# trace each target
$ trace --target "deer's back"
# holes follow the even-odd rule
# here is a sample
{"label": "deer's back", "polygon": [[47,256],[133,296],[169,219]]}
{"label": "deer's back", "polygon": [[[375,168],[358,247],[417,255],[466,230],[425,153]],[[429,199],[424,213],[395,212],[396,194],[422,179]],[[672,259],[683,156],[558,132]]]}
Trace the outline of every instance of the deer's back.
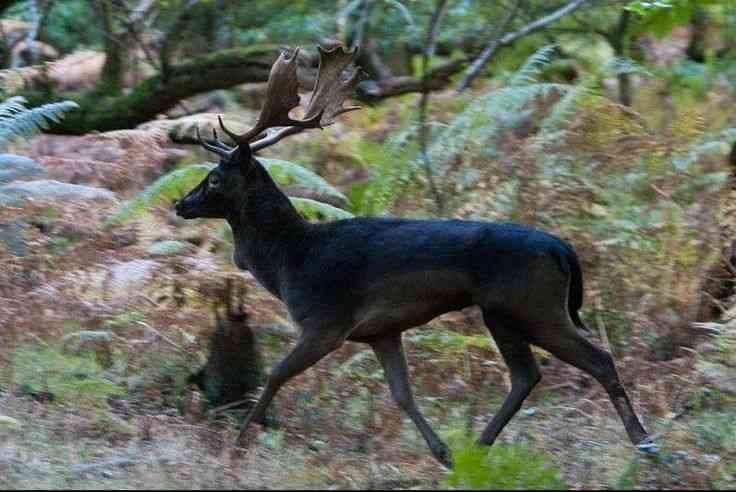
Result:
{"label": "deer's back", "polygon": [[283,297],[296,321],[303,317],[332,318],[337,322],[353,321],[364,328],[364,335],[368,337],[373,327],[406,328],[427,322],[440,314],[478,303],[478,296],[498,291],[500,296],[512,284],[524,285],[541,261],[551,265],[572,250],[570,246],[556,237],[533,228],[517,224],[448,220],[425,220],[359,218],[315,225],[295,256]]}

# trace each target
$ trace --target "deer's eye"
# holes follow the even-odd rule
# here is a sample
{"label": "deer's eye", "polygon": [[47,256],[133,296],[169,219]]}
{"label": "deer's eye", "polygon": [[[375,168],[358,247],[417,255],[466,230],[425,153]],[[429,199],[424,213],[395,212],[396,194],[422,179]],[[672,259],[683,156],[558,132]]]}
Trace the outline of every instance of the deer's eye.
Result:
{"label": "deer's eye", "polygon": [[211,174],[208,180],[209,187],[214,188],[219,188],[221,184],[221,180],[219,176],[215,174]]}

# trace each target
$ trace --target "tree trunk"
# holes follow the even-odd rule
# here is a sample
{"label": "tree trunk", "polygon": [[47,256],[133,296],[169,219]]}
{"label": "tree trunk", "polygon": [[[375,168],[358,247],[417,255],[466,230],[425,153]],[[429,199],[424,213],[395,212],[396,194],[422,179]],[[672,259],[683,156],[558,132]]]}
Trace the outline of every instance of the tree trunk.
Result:
{"label": "tree trunk", "polygon": [[[630,11],[623,10],[619,19],[619,23],[613,32],[609,35],[609,42],[613,50],[616,57],[623,58],[627,57],[628,53],[628,29],[630,17]],[[626,72],[617,74],[619,93],[619,102],[623,105],[628,107],[632,105],[631,80],[630,73]]]}
{"label": "tree trunk", "polygon": [[707,13],[703,8],[695,7],[690,23],[690,28],[691,32],[686,54],[689,59],[699,63],[704,63],[706,57],[705,53],[706,37],[708,25],[708,17]]}
{"label": "tree trunk", "polygon": [[732,199],[736,194],[736,141],[732,146],[728,161],[731,171],[725,204],[726,213],[721,226],[721,231],[723,242],[720,259],[708,269],[702,282],[701,293],[696,317],[696,321],[720,321],[724,306],[736,293],[736,217],[732,208],[727,205],[733,203]]}
{"label": "tree trunk", "polygon": [[100,17],[105,35],[105,43],[104,47],[105,55],[105,62],[102,71],[101,78],[98,83],[97,91],[104,94],[115,95],[120,93],[123,87],[124,61],[127,57],[126,43],[124,37],[119,34],[115,26],[115,17],[121,13],[110,0],[97,0],[92,4]]}
{"label": "tree trunk", "polygon": [[254,47],[225,50],[209,55],[194,58],[187,62],[171,67],[165,81],[160,74],[145,80],[124,94],[101,93],[99,87],[90,92],[76,95],[37,93],[24,93],[32,107],[58,99],[72,99],[80,105],[80,109],[68,113],[62,121],[52,127],[51,131],[59,133],[82,134],[92,131],[106,131],[131,128],[150,120],[174,107],[179,101],[203,92],[228,88],[242,83],[267,81],[271,66],[278,55],[278,48],[271,46]]}

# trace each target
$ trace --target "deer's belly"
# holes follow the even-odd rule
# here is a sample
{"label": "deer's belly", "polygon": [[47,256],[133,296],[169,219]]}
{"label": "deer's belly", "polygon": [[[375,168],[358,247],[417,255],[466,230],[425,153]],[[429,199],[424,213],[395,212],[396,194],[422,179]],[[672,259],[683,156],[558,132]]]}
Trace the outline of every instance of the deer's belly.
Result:
{"label": "deer's belly", "polygon": [[365,291],[364,301],[355,314],[355,326],[348,338],[362,338],[374,336],[389,331],[402,331],[423,324],[444,313],[464,308],[472,304],[472,290],[469,277],[461,273],[444,271],[433,271],[393,276],[375,284]]}

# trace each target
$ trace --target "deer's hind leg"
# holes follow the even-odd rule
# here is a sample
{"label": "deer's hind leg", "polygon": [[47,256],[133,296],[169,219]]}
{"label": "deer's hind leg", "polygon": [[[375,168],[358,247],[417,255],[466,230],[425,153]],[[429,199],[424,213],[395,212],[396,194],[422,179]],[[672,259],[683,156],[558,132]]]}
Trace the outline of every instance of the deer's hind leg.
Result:
{"label": "deer's hind leg", "polygon": [[392,395],[398,406],[408,414],[426,441],[433,455],[437,460],[448,468],[452,468],[452,460],[450,448],[436,435],[416,405],[409,381],[407,364],[401,341],[401,334],[393,334],[374,339],[369,342],[381,364]]}
{"label": "deer's hind leg", "polygon": [[487,425],[480,437],[479,444],[492,445],[505,426],[518,411],[532,390],[541,379],[541,375],[529,344],[520,332],[516,330],[515,324],[506,318],[493,315],[489,312],[484,310],[484,320],[495,341],[504,360],[510,371],[511,382],[512,388],[503,403],[501,408]]}
{"label": "deer's hind leg", "polygon": [[606,391],[622,421],[632,444],[641,445],[650,441],[648,435],[638,418],[623,386],[620,381],[612,356],[607,352],[595,346],[582,336],[569,318],[566,312],[556,317],[558,321],[541,325],[529,335],[532,343],[548,351],[560,359],[591,375],[601,384]]}

